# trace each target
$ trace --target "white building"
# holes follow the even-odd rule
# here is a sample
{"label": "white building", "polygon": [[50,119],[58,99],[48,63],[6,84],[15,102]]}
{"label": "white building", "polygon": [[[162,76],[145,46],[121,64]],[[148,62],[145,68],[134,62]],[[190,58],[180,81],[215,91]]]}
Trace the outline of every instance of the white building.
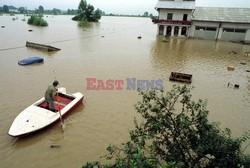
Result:
{"label": "white building", "polygon": [[189,29],[191,26],[191,15],[195,8],[195,0],[159,0],[155,8],[158,11],[159,15],[157,19],[153,19],[153,22],[158,24],[158,35],[171,36],[184,36],[182,37],[188,36]]}
{"label": "white building", "polygon": [[205,39],[219,40],[234,41],[241,41],[250,42],[250,8],[227,8],[195,7],[195,0],[159,0],[155,8],[158,11],[159,15],[157,19],[153,19],[153,22],[158,25],[157,34],[166,36],[187,37]]}

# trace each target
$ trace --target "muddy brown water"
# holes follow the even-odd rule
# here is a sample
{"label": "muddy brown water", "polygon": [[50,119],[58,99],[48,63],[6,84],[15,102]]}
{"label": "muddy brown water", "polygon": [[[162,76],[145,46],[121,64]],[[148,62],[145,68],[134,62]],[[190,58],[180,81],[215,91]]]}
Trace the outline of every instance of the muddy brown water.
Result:
{"label": "muddy brown water", "polygon": [[[244,53],[250,50],[250,46],[226,42],[186,39],[167,39],[167,42],[163,42],[161,37],[156,37],[156,26],[147,18],[103,17],[99,23],[92,24],[86,29],[79,28],[76,22],[71,21],[71,16],[49,16],[44,18],[49,22],[49,27],[41,28],[31,26],[22,20],[24,16],[18,15],[16,20],[12,21],[12,16],[0,16],[0,26],[6,26],[0,30],[0,147],[0,159],[1,167],[24,167],[28,168],[77,167],[90,160],[99,160],[99,156],[104,155],[108,144],[120,144],[128,139],[128,130],[133,129],[133,117],[140,117],[135,111],[133,106],[140,98],[136,91],[126,91],[126,78],[135,78],[139,80],[163,80],[164,88],[168,91],[174,83],[168,80],[170,73],[174,71],[193,74],[193,99],[207,99],[210,112],[209,121],[221,121],[221,127],[229,127],[235,136],[241,135],[245,130],[250,128],[250,73],[245,71],[250,69],[250,57],[245,57]],[[66,87],[68,92],[73,93],[79,91],[85,95],[84,104],[77,107],[65,118],[66,128],[62,134],[59,122],[35,134],[22,138],[13,138],[7,135],[10,125],[18,114],[29,105],[42,97],[47,87],[55,78],[60,82],[61,86]],[[95,78],[105,81],[109,79],[125,80],[124,90],[98,91],[86,90],[87,84],[86,78]],[[58,52],[48,53],[24,47],[26,41],[48,44],[63,49]],[[43,58],[45,63],[28,66],[18,66],[17,61],[31,56],[39,56]],[[230,72],[226,69],[229,64],[235,66],[235,71]],[[227,87],[229,82],[233,84],[239,84],[240,88]],[[57,148],[50,148],[51,145],[61,146]],[[238,54],[227,54],[233,50]],[[246,65],[239,64],[246,61]],[[142,39],[136,39],[139,35]]]}

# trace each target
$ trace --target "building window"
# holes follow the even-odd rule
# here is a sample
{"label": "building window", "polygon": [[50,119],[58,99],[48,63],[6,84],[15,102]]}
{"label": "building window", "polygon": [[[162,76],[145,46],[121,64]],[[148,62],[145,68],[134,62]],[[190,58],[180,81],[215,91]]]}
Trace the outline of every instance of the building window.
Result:
{"label": "building window", "polygon": [[196,28],[194,29],[199,30],[205,30],[206,28],[207,27],[196,26]]}
{"label": "building window", "polygon": [[224,28],[223,32],[234,32],[234,29],[230,28]]}
{"label": "building window", "polygon": [[246,29],[235,29],[235,32],[238,33],[246,33]]}
{"label": "building window", "polygon": [[167,20],[172,20],[173,18],[173,13],[168,13],[167,16]]}
{"label": "building window", "polygon": [[207,26],[206,31],[215,31],[218,30],[214,27],[208,27]]}
{"label": "building window", "polygon": [[188,15],[189,14],[184,14],[183,17],[183,21],[187,21]]}
{"label": "building window", "polygon": [[208,27],[196,26],[196,30],[210,31],[215,31],[218,29],[215,27]]}

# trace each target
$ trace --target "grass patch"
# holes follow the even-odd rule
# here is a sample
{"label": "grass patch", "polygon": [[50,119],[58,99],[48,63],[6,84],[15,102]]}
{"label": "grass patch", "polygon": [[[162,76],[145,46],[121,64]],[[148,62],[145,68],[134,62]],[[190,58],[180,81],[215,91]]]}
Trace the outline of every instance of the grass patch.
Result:
{"label": "grass patch", "polygon": [[44,27],[42,26],[48,26],[48,25],[47,21],[42,18],[42,16],[32,15],[31,16],[28,20],[28,24],[33,25],[40,26]]}

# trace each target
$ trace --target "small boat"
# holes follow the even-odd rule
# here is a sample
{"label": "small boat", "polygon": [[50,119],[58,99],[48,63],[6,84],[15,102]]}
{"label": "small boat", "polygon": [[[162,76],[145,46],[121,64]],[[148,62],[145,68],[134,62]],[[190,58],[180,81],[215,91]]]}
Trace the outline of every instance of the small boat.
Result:
{"label": "small boat", "polygon": [[59,88],[56,96],[57,102],[55,102],[55,108],[56,112],[46,109],[46,103],[45,98],[42,98],[24,110],[16,117],[9,130],[8,133],[10,136],[17,137],[26,135],[42,129],[50,125],[60,119],[60,112],[62,116],[63,116],[72,109],[79,104],[82,103],[84,96],[83,94],[79,92],[72,94],[70,94],[66,93],[66,89],[64,88]]}
{"label": "small boat", "polygon": [[48,51],[48,52],[61,50],[61,49],[48,45],[41,44],[29,42],[27,40],[26,44],[26,47],[28,47],[36,49],[44,50]]}
{"label": "small boat", "polygon": [[172,81],[176,81],[180,82],[191,83],[192,81],[192,75],[190,74],[179,73],[175,72],[171,72],[171,74],[169,80]]}
{"label": "small boat", "polygon": [[28,58],[18,61],[18,64],[23,66],[32,64],[36,63],[40,63],[44,61],[44,59],[40,57],[31,57],[29,58]]}

